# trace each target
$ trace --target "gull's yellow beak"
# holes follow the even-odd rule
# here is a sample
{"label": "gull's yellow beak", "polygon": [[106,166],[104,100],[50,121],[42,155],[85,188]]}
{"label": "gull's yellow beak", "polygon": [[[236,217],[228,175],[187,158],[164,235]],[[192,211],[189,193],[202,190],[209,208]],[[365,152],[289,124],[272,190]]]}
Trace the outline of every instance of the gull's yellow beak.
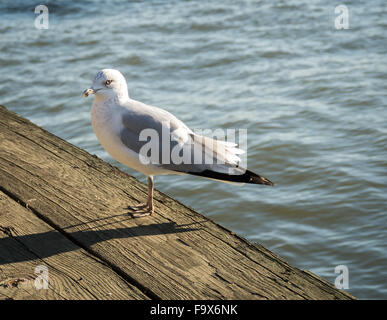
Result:
{"label": "gull's yellow beak", "polygon": [[83,96],[84,98],[89,96],[91,94],[95,94],[95,90],[91,88],[86,89],[82,94],[82,98]]}

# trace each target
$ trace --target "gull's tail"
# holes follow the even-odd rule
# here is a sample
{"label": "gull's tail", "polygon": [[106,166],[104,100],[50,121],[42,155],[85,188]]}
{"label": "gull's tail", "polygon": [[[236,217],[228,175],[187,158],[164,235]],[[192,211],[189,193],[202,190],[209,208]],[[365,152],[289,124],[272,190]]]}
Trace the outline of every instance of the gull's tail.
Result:
{"label": "gull's tail", "polygon": [[247,183],[254,184],[258,184],[274,186],[274,183],[268,179],[253,172],[248,170],[246,170],[244,174],[236,175],[232,175],[224,173],[214,171],[210,170],[205,170],[200,172],[186,172],[189,174],[203,177],[222,181],[226,182]]}

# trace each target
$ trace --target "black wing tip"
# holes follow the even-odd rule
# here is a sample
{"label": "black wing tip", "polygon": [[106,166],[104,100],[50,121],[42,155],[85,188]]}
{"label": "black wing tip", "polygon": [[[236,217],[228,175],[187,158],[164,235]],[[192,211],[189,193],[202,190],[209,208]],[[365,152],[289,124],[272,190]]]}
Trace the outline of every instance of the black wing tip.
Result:
{"label": "black wing tip", "polygon": [[257,184],[267,185],[270,186],[274,186],[274,183],[268,179],[264,177],[258,175],[248,170],[247,170],[245,174],[246,176],[246,173],[249,177],[249,179],[248,183]]}
{"label": "black wing tip", "polygon": [[259,184],[263,185],[274,186],[275,184],[269,180],[262,180],[258,181],[254,180],[249,183],[255,184]]}
{"label": "black wing tip", "polygon": [[257,182],[253,182],[253,183],[265,185],[272,186],[276,185],[271,181],[265,178],[260,181],[256,183]]}
{"label": "black wing tip", "polygon": [[243,183],[258,184],[265,185],[274,186],[274,183],[268,179],[252,172],[253,171],[246,170],[244,174],[238,175],[230,175],[223,173],[213,171],[209,170],[205,170],[201,172],[186,172],[189,174],[200,176],[213,179],[227,181]]}

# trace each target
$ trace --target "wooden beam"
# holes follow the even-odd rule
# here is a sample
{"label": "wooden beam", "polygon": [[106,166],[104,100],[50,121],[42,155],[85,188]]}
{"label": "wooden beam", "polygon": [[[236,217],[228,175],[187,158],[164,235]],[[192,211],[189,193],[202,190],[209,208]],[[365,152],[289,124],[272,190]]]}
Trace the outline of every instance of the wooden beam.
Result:
{"label": "wooden beam", "polygon": [[[29,210],[35,217],[43,222],[69,243],[66,251],[60,246],[50,246],[49,250],[40,252],[40,258],[59,260],[64,253],[69,255],[81,251],[104,263],[116,277],[137,288],[144,296],[154,299],[349,299],[354,298],[313,274],[295,268],[264,247],[249,242],[161,192],[155,191],[155,213],[151,216],[138,219],[132,218],[127,207],[146,200],[146,186],[127,174],[83,150],[72,145],[0,106],[0,190]],[[37,228],[33,233],[37,242],[47,240],[47,234]],[[101,270],[93,274],[106,282],[111,281],[109,275]],[[7,215],[9,225],[17,229],[15,222],[20,218]],[[18,263],[31,260],[19,258]],[[91,273],[89,282],[94,282]],[[87,279],[87,272],[81,277]],[[28,236],[25,228],[23,235]],[[134,294],[128,298],[135,298]]]}
{"label": "wooden beam", "polygon": [[[0,191],[0,287],[0,296],[10,299],[93,299],[150,299],[142,293],[139,289],[118,276],[110,267],[75,244],[40,219],[32,212]],[[46,276],[47,286],[43,286],[43,281],[38,281],[46,267],[47,272]]]}

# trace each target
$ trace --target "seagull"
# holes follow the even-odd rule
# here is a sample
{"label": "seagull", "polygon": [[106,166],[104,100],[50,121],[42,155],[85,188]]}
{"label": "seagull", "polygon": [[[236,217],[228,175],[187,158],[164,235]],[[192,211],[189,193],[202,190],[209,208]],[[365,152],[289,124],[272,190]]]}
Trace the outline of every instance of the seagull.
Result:
{"label": "seagull", "polygon": [[94,99],[91,110],[91,121],[93,129],[101,145],[115,160],[124,165],[140,172],[147,177],[148,191],[147,203],[129,207],[135,212],[134,217],[150,216],[154,210],[153,198],[154,182],[153,177],[157,175],[176,174],[183,175],[190,174],[214,180],[239,184],[248,183],[274,186],[270,180],[253,172],[239,166],[241,161],[238,155],[244,152],[235,143],[219,140],[196,134],[180,120],[166,110],[137,101],[129,97],[128,88],[125,78],[120,71],[113,69],[103,69],[95,75],[91,88],[85,90],[81,96],[86,97],[94,93]]}

